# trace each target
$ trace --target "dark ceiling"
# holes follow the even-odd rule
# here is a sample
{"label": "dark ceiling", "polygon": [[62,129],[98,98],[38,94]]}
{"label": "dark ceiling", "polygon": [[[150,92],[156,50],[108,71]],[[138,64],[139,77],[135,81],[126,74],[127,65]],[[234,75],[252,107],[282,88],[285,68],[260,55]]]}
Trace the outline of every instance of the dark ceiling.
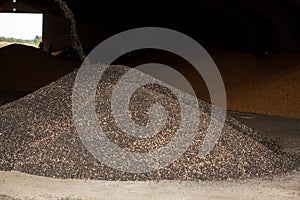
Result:
{"label": "dark ceiling", "polygon": [[[300,52],[300,0],[253,0],[249,1],[241,0],[226,0],[170,1],[108,1],[110,0],[101,1],[65,0],[65,1],[74,14],[76,20],[81,23],[89,24],[96,29],[107,29],[114,33],[131,28],[146,26],[156,26],[170,28],[183,32],[199,41],[205,46],[223,46],[241,51],[266,51],[283,52],[287,53],[292,52]],[[59,0],[18,0],[16,1],[30,6],[45,13],[61,13],[58,4]],[[0,4],[3,3],[13,1],[11,0],[0,0]]]}

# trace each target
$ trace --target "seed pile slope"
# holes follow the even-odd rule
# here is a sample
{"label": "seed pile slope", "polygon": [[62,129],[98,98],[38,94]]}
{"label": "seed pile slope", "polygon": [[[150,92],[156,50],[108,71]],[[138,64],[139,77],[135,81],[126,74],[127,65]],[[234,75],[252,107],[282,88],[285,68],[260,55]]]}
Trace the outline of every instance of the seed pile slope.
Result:
{"label": "seed pile slope", "polygon": [[[113,169],[101,163],[90,154],[82,143],[74,126],[72,118],[72,89],[77,72],[74,72],[16,101],[5,105],[0,108],[0,170],[16,170],[36,175],[63,178],[74,178],[112,180],[158,180],[165,179],[188,180],[209,180],[242,179],[270,176],[283,173],[298,167],[298,159],[285,152],[280,146],[228,116],[222,133],[214,149],[204,158],[199,158],[198,153],[206,133],[210,117],[209,105],[199,100],[200,110],[199,127],[193,143],[182,156],[168,166],[155,171],[140,174],[128,173]],[[149,119],[147,109],[153,103],[158,102],[165,107],[168,115],[166,128],[152,138],[140,139],[130,137],[118,128],[110,111],[110,97],[115,84],[123,74],[130,69],[122,66],[112,66],[107,69],[100,80],[96,94],[96,108],[99,121],[108,138],[116,144],[129,151],[138,152],[148,152],[167,144],[174,135],[180,122],[179,107],[176,98],[167,89],[155,85],[151,85],[138,89],[131,98],[130,112],[133,119],[140,125],[145,125]],[[189,100],[189,95],[182,93],[185,98]],[[138,78],[143,78],[144,74],[140,73]]]}
{"label": "seed pile slope", "polygon": [[[300,73],[300,62],[299,55],[273,55],[262,58],[240,53],[225,53],[213,55],[213,58],[217,65],[223,78],[227,93],[228,109],[241,112],[249,112],[294,118],[300,118],[300,111],[299,107],[300,97],[299,89]],[[203,98],[208,101],[209,101],[209,98]],[[198,90],[204,90],[203,88]]]}
{"label": "seed pile slope", "polygon": [[256,81],[255,81],[250,84],[238,87],[232,90],[228,90],[228,107],[233,110],[237,110],[243,112],[251,112],[262,113],[271,115],[284,116],[292,118],[300,118],[300,65],[299,70],[295,72],[291,72],[287,74],[279,74]]}
{"label": "seed pile slope", "polygon": [[53,56],[48,53],[34,47],[24,45],[16,44],[11,44],[0,49],[0,57],[1,63],[0,72],[1,76],[0,81],[0,91],[33,91],[52,82],[61,77],[73,71],[74,67],[65,61]]}

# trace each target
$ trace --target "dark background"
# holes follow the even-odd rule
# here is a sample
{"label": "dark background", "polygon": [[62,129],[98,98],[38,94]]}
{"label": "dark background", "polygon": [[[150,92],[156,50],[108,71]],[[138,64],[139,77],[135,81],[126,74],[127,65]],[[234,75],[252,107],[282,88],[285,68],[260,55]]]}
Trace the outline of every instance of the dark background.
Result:
{"label": "dark background", "polygon": [[[300,53],[300,1],[296,0],[227,0],[183,1],[120,1],[99,0],[95,1],[71,0],[66,0],[66,2],[73,12],[77,23],[78,32],[86,54],[90,52],[95,46],[105,39],[112,35],[128,29],[146,26],[152,26],[170,28],[181,32],[191,37],[196,40],[210,52],[231,51],[249,53],[255,55],[262,55],[266,53]],[[50,43],[53,43],[55,49],[72,49],[70,38],[70,25],[69,20],[65,18],[57,3],[53,0],[19,0],[15,3],[7,0],[0,0],[0,12],[12,12],[12,8],[16,8],[18,12],[44,12],[44,36],[45,50],[47,50]]]}

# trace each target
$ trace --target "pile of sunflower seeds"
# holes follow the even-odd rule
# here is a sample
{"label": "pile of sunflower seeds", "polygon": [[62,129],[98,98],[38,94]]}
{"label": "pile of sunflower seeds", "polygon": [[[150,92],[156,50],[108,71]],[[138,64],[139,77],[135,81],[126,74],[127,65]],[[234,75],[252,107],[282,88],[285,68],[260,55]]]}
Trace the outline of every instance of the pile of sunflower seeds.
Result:
{"label": "pile of sunflower seeds", "polygon": [[[217,180],[242,179],[271,176],[288,172],[299,167],[299,158],[287,152],[277,144],[231,117],[227,116],[222,132],[216,144],[210,153],[204,157],[198,157],[199,150],[205,138],[211,114],[209,104],[199,100],[199,108],[200,112],[198,130],[192,143],[182,155],[168,165],[150,172],[138,173],[127,172],[123,170],[110,167],[98,160],[87,149],[80,137],[74,124],[72,109],[72,91],[77,72],[76,71],[16,101],[6,104],[0,108],[0,170],[15,170],[36,175],[59,178],[68,178],[114,180],[160,180],[164,179],[181,180]],[[110,66],[103,74],[95,92],[95,106],[98,119],[103,131],[110,141],[129,152],[146,153],[160,148],[168,144],[176,134],[181,120],[180,109],[176,96],[166,88],[152,83],[136,90],[131,97],[129,108],[129,115],[139,126],[145,126],[149,121],[149,109],[153,104],[158,103],[164,107],[168,115],[163,130],[151,137],[145,138],[138,138],[128,135],[120,129],[113,116],[110,103],[114,87],[118,81],[130,69],[123,66]],[[188,101],[189,95],[181,93]],[[145,74],[138,73],[141,79]],[[82,104],[83,108],[86,102]]]}

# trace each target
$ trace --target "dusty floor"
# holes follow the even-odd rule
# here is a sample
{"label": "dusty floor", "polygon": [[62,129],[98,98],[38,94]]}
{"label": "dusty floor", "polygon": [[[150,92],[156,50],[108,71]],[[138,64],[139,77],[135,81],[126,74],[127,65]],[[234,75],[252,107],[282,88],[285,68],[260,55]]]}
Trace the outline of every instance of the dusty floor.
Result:
{"label": "dusty floor", "polygon": [[2,199],[12,199],[16,198],[25,199],[110,199],[174,199],[229,199],[227,200],[236,199],[246,200],[253,199],[273,200],[280,199],[284,200],[291,199],[300,199],[300,172],[284,177],[278,177],[271,180],[250,180],[246,181],[218,182],[179,182],[175,181],[143,182],[117,182],[82,180],[61,180],[29,175],[18,172],[0,172],[0,191]]}
{"label": "dusty floor", "polygon": [[[190,181],[185,182],[171,181],[161,181],[155,182],[151,181],[143,182],[121,182],[107,181],[79,180],[69,179],[65,180],[41,177],[29,175],[14,171],[10,172],[2,172],[0,174],[0,198],[9,200],[16,199],[262,199],[266,200],[270,199],[300,199],[300,172],[296,171],[285,176],[279,177],[274,177],[271,179],[260,179],[241,181],[221,181],[217,182],[207,181],[200,182]],[[277,140],[288,149],[300,155],[300,120],[247,113],[236,113],[230,113],[240,120],[270,137]]]}

